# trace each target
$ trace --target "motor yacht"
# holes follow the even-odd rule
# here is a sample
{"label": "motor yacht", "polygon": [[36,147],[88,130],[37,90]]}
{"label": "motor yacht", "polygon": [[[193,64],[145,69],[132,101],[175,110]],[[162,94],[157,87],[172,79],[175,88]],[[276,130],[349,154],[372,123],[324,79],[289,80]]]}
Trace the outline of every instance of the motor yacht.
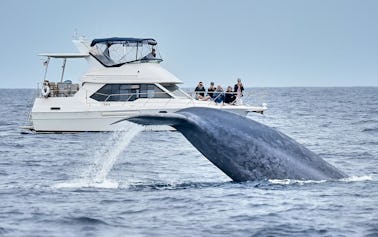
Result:
{"label": "motor yacht", "polygon": [[[244,115],[250,112],[264,113],[266,106],[250,106],[240,103],[231,104],[216,103],[212,100],[198,100],[194,98],[179,87],[182,81],[161,66],[162,59],[158,50],[156,40],[149,38],[114,38],[95,39],[91,41],[82,38],[73,40],[74,45],[78,48],[79,53],[44,53],[39,55],[47,58],[44,63],[45,71],[43,83],[39,89],[40,93],[35,99],[29,118],[30,124],[22,128],[37,132],[73,132],[96,131],[114,131],[122,129],[123,124],[114,122],[127,117],[143,114],[160,113],[168,113],[189,107],[206,107],[220,109]],[[77,84],[69,80],[65,80],[64,75],[67,59],[78,59],[85,59],[90,67]],[[51,59],[58,59],[63,61],[61,77],[54,81],[46,81],[46,74]],[[154,130],[167,129],[167,127],[157,126],[146,128]]]}

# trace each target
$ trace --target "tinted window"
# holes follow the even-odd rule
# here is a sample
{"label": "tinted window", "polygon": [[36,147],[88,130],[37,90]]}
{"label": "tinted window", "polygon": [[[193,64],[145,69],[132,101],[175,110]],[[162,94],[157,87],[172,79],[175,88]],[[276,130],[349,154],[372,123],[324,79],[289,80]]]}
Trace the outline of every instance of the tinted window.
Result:
{"label": "tinted window", "polygon": [[165,88],[176,96],[179,97],[187,97],[187,96],[184,92],[180,90],[178,86],[175,84],[163,84],[161,85],[165,87]]}
{"label": "tinted window", "polygon": [[139,98],[170,98],[170,96],[155,85],[153,84],[109,84],[105,85],[92,95],[89,97],[98,101],[133,101]]}

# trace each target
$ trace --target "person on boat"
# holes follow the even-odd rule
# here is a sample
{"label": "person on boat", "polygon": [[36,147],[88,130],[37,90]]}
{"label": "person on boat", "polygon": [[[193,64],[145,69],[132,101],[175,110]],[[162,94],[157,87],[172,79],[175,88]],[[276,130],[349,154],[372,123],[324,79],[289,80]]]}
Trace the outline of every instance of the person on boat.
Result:
{"label": "person on boat", "polygon": [[239,98],[243,96],[243,94],[244,88],[240,78],[239,79],[238,77],[237,82],[234,86],[234,93],[235,91],[238,98],[239,96]]}
{"label": "person on boat", "polygon": [[231,86],[228,86],[226,91],[224,99],[224,103],[233,104],[236,99],[235,91],[234,93]]}
{"label": "person on boat", "polygon": [[202,82],[199,82],[196,88],[195,89],[195,95],[196,99],[200,99],[204,98],[206,90],[205,89]]}
{"label": "person on boat", "polygon": [[214,98],[213,95],[214,97],[214,92],[216,89],[215,85],[214,87],[214,82],[212,82],[211,81],[210,86],[207,90],[208,93],[207,93],[210,98]]}
{"label": "person on boat", "polygon": [[156,52],[155,48],[152,48],[150,53],[143,57],[142,60],[149,60],[156,59]]}
{"label": "person on boat", "polygon": [[224,95],[223,88],[222,89],[221,85],[218,85],[215,92],[214,91],[213,98],[216,103],[222,103],[224,99]]}
{"label": "person on boat", "polygon": [[239,79],[238,77],[237,82],[234,86],[234,91],[236,94],[236,99],[235,103],[238,104],[242,104],[242,100],[241,98],[243,95],[244,87],[242,83],[240,77]]}

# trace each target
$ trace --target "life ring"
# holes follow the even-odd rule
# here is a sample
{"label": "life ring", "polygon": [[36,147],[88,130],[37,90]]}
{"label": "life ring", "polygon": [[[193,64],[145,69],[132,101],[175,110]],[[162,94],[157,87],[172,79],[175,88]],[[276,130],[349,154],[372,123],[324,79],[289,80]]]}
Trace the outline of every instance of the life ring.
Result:
{"label": "life ring", "polygon": [[46,85],[42,87],[41,92],[42,96],[46,98],[50,95],[50,90],[49,86]]}

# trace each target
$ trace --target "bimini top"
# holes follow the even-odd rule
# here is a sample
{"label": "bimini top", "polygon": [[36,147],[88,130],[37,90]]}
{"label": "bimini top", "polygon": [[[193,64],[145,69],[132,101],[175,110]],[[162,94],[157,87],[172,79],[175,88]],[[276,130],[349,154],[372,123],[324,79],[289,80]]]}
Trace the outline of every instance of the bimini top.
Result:
{"label": "bimini top", "polygon": [[91,42],[90,47],[89,54],[92,56],[105,67],[119,67],[125,64],[130,63],[147,63],[145,62],[154,63],[160,63],[162,60],[156,49],[157,42],[151,38],[125,38],[114,37],[108,38],[95,39]]}
{"label": "bimini top", "polygon": [[154,39],[150,38],[127,38],[114,37],[110,38],[105,38],[95,39],[92,41],[90,46],[92,47],[97,44],[99,43],[114,44],[136,44],[136,43],[152,45],[152,46],[157,45],[157,43]]}

